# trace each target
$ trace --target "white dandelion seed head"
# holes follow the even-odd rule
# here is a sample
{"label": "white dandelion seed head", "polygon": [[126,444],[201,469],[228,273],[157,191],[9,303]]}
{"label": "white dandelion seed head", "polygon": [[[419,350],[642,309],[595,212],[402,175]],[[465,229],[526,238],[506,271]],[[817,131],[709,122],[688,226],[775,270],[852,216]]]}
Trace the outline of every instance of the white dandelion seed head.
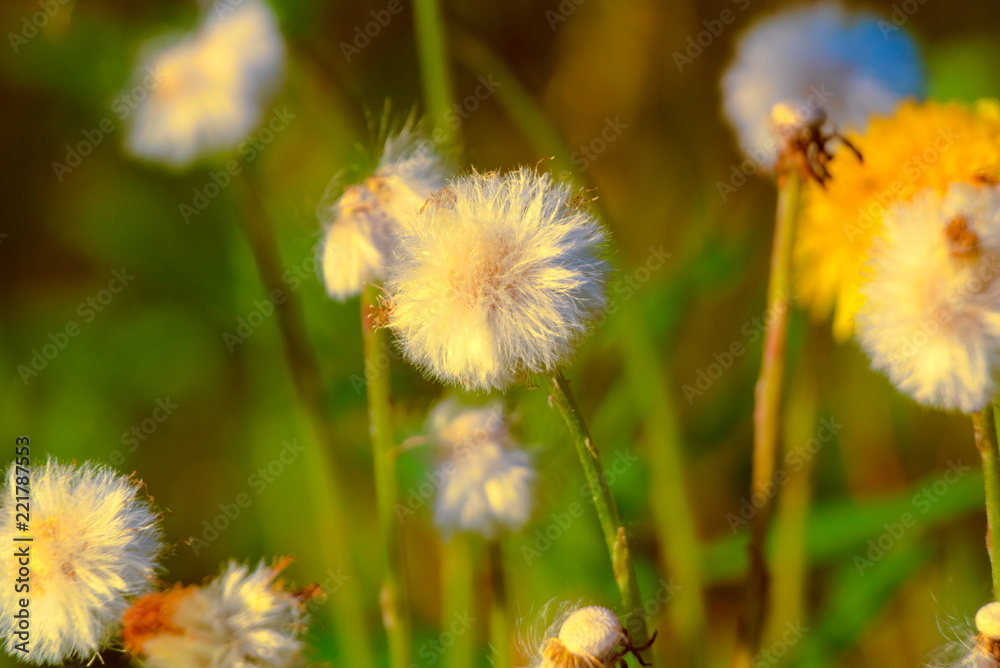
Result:
{"label": "white dandelion seed head", "polygon": [[527,167],[506,174],[474,173],[454,179],[420,211],[415,227],[400,234],[386,283],[390,302],[389,321],[407,358],[440,380],[479,390],[504,389],[531,374],[557,369],[564,363],[606,307],[605,284],[609,267],[601,255],[606,234],[591,214],[573,202],[571,188]]}
{"label": "white dandelion seed head", "polygon": [[349,186],[334,204],[319,213],[325,229],[321,250],[321,265],[324,284],[330,297],[342,301],[361,292],[366,284],[377,282],[384,278],[386,261],[391,258],[396,233],[413,224],[418,211],[432,194],[443,186],[446,173],[443,157],[431,142],[419,137],[408,128],[386,140],[382,157],[374,174],[361,183]]}
{"label": "white dandelion seed head", "polygon": [[[17,532],[15,524],[18,477],[14,464],[7,471],[0,509],[0,532],[6,545],[30,547],[30,592],[17,593],[14,586],[20,564],[13,558],[5,558],[0,565],[6,585],[0,594],[0,627],[8,653],[14,654],[15,613],[22,597],[30,600],[31,634],[30,653],[15,652],[17,656],[34,663],[61,663],[95,654],[117,632],[129,599],[150,590],[156,578],[157,560],[163,548],[158,517],[145,500],[139,498],[139,486],[136,481],[98,464],[67,465],[52,459],[30,470],[30,520],[28,533]],[[14,537],[32,536],[33,542],[14,543]]]}
{"label": "white dandelion seed head", "polygon": [[992,188],[953,183],[944,196],[928,190],[917,195],[911,202],[894,204],[885,212],[885,233],[875,247],[864,292],[866,303],[859,314],[857,335],[874,368],[887,374],[897,387],[923,405],[972,414],[990,401],[997,391],[995,375],[1000,363],[1000,281],[996,280],[1000,266],[1000,192]]}
{"label": "white dandelion seed head", "polygon": [[518,531],[530,518],[534,485],[536,474],[531,458],[526,452],[491,442],[483,442],[469,448],[464,456],[442,465],[439,474],[443,479],[435,505],[435,521],[440,530],[446,534],[462,531],[478,533],[489,539],[495,538],[501,530]]}
{"label": "white dandelion seed head", "polygon": [[219,576],[203,586],[177,587],[142,598],[127,615],[125,635],[127,648],[152,668],[174,668],[178,666],[203,666],[207,668],[249,668],[253,667],[288,668],[304,665],[302,632],[308,622],[301,600],[274,581],[284,564],[269,568],[262,563],[252,570],[247,566],[230,562]]}
{"label": "white dandelion seed head", "polygon": [[981,607],[977,612],[975,616],[975,624],[976,628],[980,634],[988,638],[1000,640],[1000,602],[991,602]]}
{"label": "white dandelion seed head", "polygon": [[450,449],[453,454],[465,448],[487,441],[498,443],[505,443],[510,439],[502,405],[498,400],[481,407],[471,407],[464,405],[455,398],[451,397],[438,403],[428,416],[427,427],[430,438],[438,444]]}
{"label": "white dandelion seed head", "polygon": [[902,30],[867,12],[850,11],[834,2],[795,8],[775,14],[756,23],[738,41],[734,60],[722,78],[723,108],[744,153],[765,168],[773,167],[782,144],[780,133],[776,135],[773,115],[776,105],[783,105],[784,125],[806,126],[821,111],[837,129],[863,131],[871,114],[890,114],[902,99],[924,95],[924,73],[918,49],[914,41]]}
{"label": "white dandelion seed head", "polygon": [[[548,628],[540,642],[535,642],[535,657],[531,664],[531,668],[575,668],[579,666],[598,668],[613,668],[621,657],[620,651],[628,642],[625,630],[618,616],[611,610],[598,606],[563,605],[559,606],[555,620]],[[543,616],[552,606],[552,602],[543,610]]]}
{"label": "white dandelion seed head", "polygon": [[262,0],[241,0],[233,5],[227,0],[220,0],[197,30],[159,48],[143,59],[134,76],[137,86],[143,90],[143,96],[127,117],[126,149],[136,157],[178,168],[210,155],[235,149],[262,120],[266,100],[280,80],[284,64],[284,45],[272,10]]}

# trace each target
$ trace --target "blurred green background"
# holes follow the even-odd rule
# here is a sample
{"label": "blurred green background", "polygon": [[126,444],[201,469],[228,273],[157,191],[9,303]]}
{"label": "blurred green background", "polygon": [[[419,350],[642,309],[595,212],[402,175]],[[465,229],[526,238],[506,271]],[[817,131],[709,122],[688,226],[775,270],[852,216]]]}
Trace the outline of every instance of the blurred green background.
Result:
{"label": "blurred green background", "polygon": [[[234,182],[187,224],[178,209],[208,183],[213,164],[175,173],[140,165],[122,152],[123,125],[111,106],[128,82],[137,50],[151,36],[196,24],[195,2],[68,2],[17,52],[8,41],[40,7],[36,2],[5,0],[0,6],[5,43],[0,50],[0,139],[6,208],[0,226],[0,355],[5,369],[0,416],[12,458],[15,435],[29,434],[36,455],[108,462],[143,479],[165,516],[167,581],[199,582],[226,561],[295,556],[286,577],[300,586],[344,573],[370,604],[364,620],[384,657],[377,601],[379,565],[357,299],[341,305],[326,298],[312,260],[320,229],[315,213],[332,175],[370,160],[371,124],[388,102],[399,115],[424,108],[410,3],[348,60],[342,48],[387,2],[274,2],[289,49],[285,84],[272,106],[295,116],[249,166],[277,232],[289,290],[299,300],[324,383],[324,400],[340,444],[333,458],[346,485],[350,535],[330,536],[304,482],[323,459],[295,399],[275,318],[267,317],[231,352],[224,341],[267,295],[237,221],[245,212],[245,188]],[[447,49],[458,100],[474,94],[482,77],[500,84],[457,126],[466,167],[503,169],[557,155],[542,168],[571,169],[594,190],[614,238],[613,310],[568,372],[613,479],[609,480],[631,534],[648,611],[660,632],[658,665],[680,665],[668,607],[654,602],[658,592],[681,582],[664,564],[664,537],[653,521],[649,453],[664,438],[680,438],[705,582],[708,666],[725,666],[731,651],[745,565],[744,535],[732,531],[726,515],[738,513],[748,485],[753,392],[758,366],[774,194],[770,181],[752,178],[724,201],[716,187],[742,159],[719,111],[718,81],[739,31],[780,2],[668,0],[444,2]],[[940,645],[971,630],[968,621],[990,592],[977,456],[967,420],[920,409],[873,373],[855,344],[835,345],[825,324],[813,324],[794,311],[786,448],[805,447],[827,417],[842,426],[784,485],[774,568],[784,574],[766,646],[777,650],[789,623],[808,629],[767,665],[913,667]],[[505,541],[511,602],[524,632],[550,598],[616,604],[616,592],[570,441],[543,390],[527,388],[504,394],[517,438],[536,455],[541,473],[535,521]],[[983,2],[915,2],[906,23],[924,47],[933,96],[971,100],[1000,94],[1000,4]],[[442,547],[426,505],[403,523],[408,605],[414,627],[414,665],[450,665],[449,653],[434,650],[451,624],[440,592],[456,574],[443,566]],[[397,441],[422,432],[426,412],[446,392],[400,360],[391,367]],[[474,622],[455,642],[473,644],[479,666],[488,666],[486,579],[479,564],[470,580]],[[314,661],[343,665],[329,622],[329,601],[315,603]],[[399,457],[402,494],[417,490],[434,464],[434,452],[416,449]],[[107,118],[114,126],[78,167],[58,178],[51,167]],[[680,72],[674,57],[727,8],[736,19]],[[18,370],[73,321],[81,329],[37,375],[24,380]],[[208,546],[187,544],[243,493],[253,500]],[[534,559],[526,553],[576,501],[589,508]],[[295,439],[304,449],[263,488],[250,478]],[[100,297],[117,270],[135,277],[99,311],[80,305]],[[326,538],[349,544],[355,566],[331,563],[317,546]],[[727,367],[700,395],[684,394],[714,362]],[[860,573],[858,562],[881,537],[889,548]],[[883,539],[907,512],[917,520],[899,539]],[[972,468],[953,483],[945,473],[958,461]],[[747,353],[719,363],[734,341]],[[654,269],[654,248],[671,255]]]}

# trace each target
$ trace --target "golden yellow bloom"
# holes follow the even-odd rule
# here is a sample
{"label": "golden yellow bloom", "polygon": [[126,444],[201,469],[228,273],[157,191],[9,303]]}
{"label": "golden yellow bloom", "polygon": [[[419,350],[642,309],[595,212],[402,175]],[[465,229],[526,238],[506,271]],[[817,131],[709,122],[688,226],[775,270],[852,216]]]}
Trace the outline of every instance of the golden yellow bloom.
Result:
{"label": "golden yellow bloom", "polygon": [[806,194],[795,247],[796,294],[819,318],[834,312],[833,334],[842,341],[854,332],[854,317],[862,304],[861,288],[873,241],[882,233],[884,210],[895,201],[908,201],[918,192],[930,188],[943,193],[950,183],[995,183],[1000,173],[1000,103],[983,100],[971,107],[960,103],[908,102],[901,105],[894,116],[873,118],[865,134],[848,136],[864,155],[863,164],[847,151],[840,151],[829,167],[832,177],[825,190],[812,183]]}

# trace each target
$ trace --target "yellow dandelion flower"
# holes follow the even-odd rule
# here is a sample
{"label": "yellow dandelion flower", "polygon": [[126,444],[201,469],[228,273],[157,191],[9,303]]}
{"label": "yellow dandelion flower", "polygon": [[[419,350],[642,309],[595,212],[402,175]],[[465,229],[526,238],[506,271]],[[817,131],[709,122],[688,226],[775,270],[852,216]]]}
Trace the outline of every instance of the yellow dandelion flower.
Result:
{"label": "yellow dandelion flower", "polygon": [[873,118],[865,134],[848,136],[864,155],[863,163],[844,151],[828,166],[833,177],[825,189],[811,185],[805,197],[795,248],[797,297],[819,318],[834,314],[833,331],[838,340],[849,338],[854,330],[854,317],[863,303],[861,289],[873,241],[882,234],[884,210],[895,201],[909,201],[916,193],[929,188],[943,194],[950,183],[995,183],[1000,172],[1000,102],[985,99],[970,107],[961,103],[907,102],[902,104],[893,116]]}

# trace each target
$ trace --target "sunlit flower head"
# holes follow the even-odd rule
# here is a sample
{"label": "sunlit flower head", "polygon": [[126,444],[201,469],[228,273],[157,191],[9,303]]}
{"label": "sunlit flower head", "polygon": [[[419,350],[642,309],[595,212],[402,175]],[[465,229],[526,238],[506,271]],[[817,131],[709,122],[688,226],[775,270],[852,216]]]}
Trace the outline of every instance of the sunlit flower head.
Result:
{"label": "sunlit flower head", "polygon": [[598,606],[577,607],[563,605],[554,621],[548,628],[540,642],[533,641],[534,658],[530,668],[616,668],[623,665],[625,656],[631,653],[637,654],[650,646],[652,640],[643,647],[636,647],[617,614],[606,608]]}
{"label": "sunlit flower head", "polygon": [[577,202],[570,187],[526,167],[506,174],[474,173],[454,179],[422,208],[414,227],[401,233],[387,280],[390,323],[407,358],[443,381],[478,390],[504,389],[533,373],[555,370],[565,363],[591,325],[601,316],[606,305],[605,284],[609,267],[601,255],[606,233],[584,206]]}
{"label": "sunlit flower head", "polygon": [[270,568],[261,563],[254,569],[230,562],[219,576],[203,586],[179,586],[143,597],[126,613],[124,634],[126,649],[152,668],[175,668],[179,666],[195,666],[209,668],[253,667],[282,668],[305,665],[302,655],[304,644],[301,636],[307,623],[302,594],[289,593],[275,580],[287,561]]}
{"label": "sunlit flower head", "polygon": [[154,51],[141,61],[135,75],[135,86],[127,98],[141,100],[134,110],[128,109],[126,147],[135,157],[176,167],[183,167],[205,156],[235,149],[263,119],[266,100],[280,79],[284,62],[284,46],[273,12],[262,0],[219,0],[209,12],[198,29]]}
{"label": "sunlit flower head", "polygon": [[973,413],[988,403],[996,393],[996,375],[1000,361],[1000,226],[1000,191],[994,187],[955,184],[942,195],[930,189],[917,195],[911,201],[891,206],[884,215],[884,233],[874,248],[870,276],[863,290],[866,300],[858,318],[858,339],[872,360],[873,367],[886,373],[895,385],[922,404],[938,408]]}
{"label": "sunlit flower head", "polygon": [[998,668],[1000,664],[1000,603],[993,602],[985,605],[978,611],[975,617],[976,634],[968,633],[967,624],[963,623],[947,630],[955,636],[953,641],[932,653],[930,657],[931,661],[925,665],[935,668]]}
{"label": "sunlit flower head", "polygon": [[826,188],[808,188],[795,242],[796,293],[818,318],[834,313],[834,334],[843,341],[854,332],[854,317],[863,301],[860,289],[873,242],[883,231],[883,213],[896,201],[906,201],[929,187],[942,194],[952,182],[979,183],[994,180],[992,174],[1000,164],[1000,110],[994,102],[983,102],[971,108],[960,104],[904,103],[893,116],[873,119],[866,134],[850,136],[865,156],[863,164],[848,156],[837,156],[830,165],[832,177]]}
{"label": "sunlit flower head", "polygon": [[532,510],[536,472],[530,455],[511,439],[506,426],[501,405],[497,401],[483,408],[465,407],[452,398],[437,405],[428,418],[428,431],[432,441],[442,449],[443,457],[434,478],[440,482],[435,508],[435,521],[443,533],[450,534],[459,531],[471,531],[493,539],[501,530],[518,531],[529,520]]}
{"label": "sunlit flower head", "polygon": [[[773,168],[780,147],[780,126],[810,123],[822,114],[835,128],[863,130],[872,113],[890,113],[902,98],[923,96],[924,76],[918,49],[912,39],[899,28],[870,13],[850,11],[835,2],[792,8],[760,20],[744,33],[737,45],[735,59],[722,78],[723,107],[745,154],[764,168]],[[773,117],[776,104],[783,109],[782,118]]]}
{"label": "sunlit flower head", "polygon": [[432,193],[443,186],[447,172],[442,155],[433,144],[407,129],[386,141],[381,160],[374,174],[359,184],[348,186],[341,197],[330,207],[320,211],[320,218],[326,229],[321,250],[321,263],[324,283],[328,293],[333,298],[343,300],[359,293],[366,284],[381,281],[385,275],[385,263],[391,256],[396,233],[412,224],[418,211]]}
{"label": "sunlit flower head", "polygon": [[[116,634],[130,598],[150,591],[156,579],[157,561],[162,549],[158,516],[140,495],[139,483],[104,466],[88,463],[68,466],[50,458],[45,464],[32,466],[28,482],[13,464],[7,471],[0,509],[0,531],[7,553],[0,564],[5,583],[0,596],[0,625],[7,652],[33,663],[61,664],[73,659],[88,660]],[[13,650],[18,640],[16,618],[22,597],[30,601],[29,653]],[[28,531],[16,530],[17,496],[23,496],[26,481],[30,506]],[[15,591],[21,561],[12,555],[20,549],[27,550],[28,590]],[[15,538],[32,537],[32,542],[15,542]]]}

